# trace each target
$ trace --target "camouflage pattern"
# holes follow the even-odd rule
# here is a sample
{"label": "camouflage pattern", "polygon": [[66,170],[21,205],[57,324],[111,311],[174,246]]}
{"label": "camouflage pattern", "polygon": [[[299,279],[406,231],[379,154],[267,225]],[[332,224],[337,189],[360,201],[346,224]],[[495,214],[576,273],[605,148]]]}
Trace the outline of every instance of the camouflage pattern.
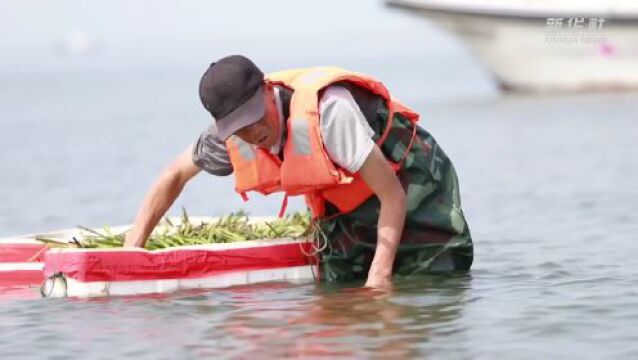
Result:
{"label": "camouflage pattern", "polygon": [[[461,207],[457,175],[451,162],[432,136],[421,127],[417,127],[417,137],[398,175],[408,198],[405,226],[393,269],[393,274],[408,275],[423,274],[445,271],[468,271],[473,261],[473,247],[470,232]],[[321,278],[328,281],[346,281],[366,278],[376,248],[378,219],[380,206],[379,200],[373,196],[351,213],[329,217],[339,213],[332,205],[328,204],[326,218],[319,223],[328,240],[327,246],[321,253]],[[412,124],[400,115],[396,115],[388,138],[381,148],[386,157],[396,162],[400,160],[412,137]],[[378,137],[384,130],[388,115],[385,104],[376,109],[377,114],[370,123]]]}

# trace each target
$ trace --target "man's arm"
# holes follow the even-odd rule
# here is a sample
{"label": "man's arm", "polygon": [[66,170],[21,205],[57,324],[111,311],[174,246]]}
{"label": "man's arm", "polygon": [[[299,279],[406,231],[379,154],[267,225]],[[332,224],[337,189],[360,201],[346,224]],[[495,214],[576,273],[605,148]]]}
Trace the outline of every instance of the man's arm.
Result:
{"label": "man's arm", "polygon": [[375,145],[372,151],[366,159],[360,170],[361,177],[380,200],[380,212],[378,222],[377,245],[375,253],[369,272],[365,287],[382,288],[388,289],[391,284],[390,280],[395,256],[402,234],[406,213],[406,195],[397,176],[392,169],[379,148]]}
{"label": "man's arm", "polygon": [[201,170],[192,160],[193,149],[192,144],[174,160],[160,175],[148,191],[137,213],[132,230],[126,235],[125,247],[143,247],[152,231],[162,217],[170,207],[181,192],[185,184]]}

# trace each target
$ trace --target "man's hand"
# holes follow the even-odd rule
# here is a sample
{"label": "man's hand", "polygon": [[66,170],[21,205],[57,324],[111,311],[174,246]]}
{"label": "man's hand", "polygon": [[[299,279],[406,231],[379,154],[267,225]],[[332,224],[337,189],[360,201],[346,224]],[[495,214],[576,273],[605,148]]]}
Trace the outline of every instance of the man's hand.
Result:
{"label": "man's hand", "polygon": [[392,287],[391,278],[390,276],[384,276],[372,274],[369,274],[366,282],[365,287],[382,290],[387,291],[391,290]]}
{"label": "man's hand", "polygon": [[364,163],[360,170],[362,178],[379,199],[381,204],[380,212],[377,226],[378,230],[376,251],[368,274],[367,287],[390,289],[393,264],[402,233],[406,214],[406,195],[395,173],[376,144],[373,150]]}
{"label": "man's hand", "polygon": [[154,228],[165,213],[170,207],[181,192],[185,184],[201,170],[193,161],[192,156],[193,149],[190,145],[186,150],[179,155],[176,160],[165,169],[152,186],[146,195],[139,209],[132,229],[126,236],[124,247],[144,247],[146,241]]}
{"label": "man's hand", "polygon": [[125,236],[124,247],[144,247],[146,242],[146,238],[140,236],[139,232],[135,233],[133,231],[129,231]]}

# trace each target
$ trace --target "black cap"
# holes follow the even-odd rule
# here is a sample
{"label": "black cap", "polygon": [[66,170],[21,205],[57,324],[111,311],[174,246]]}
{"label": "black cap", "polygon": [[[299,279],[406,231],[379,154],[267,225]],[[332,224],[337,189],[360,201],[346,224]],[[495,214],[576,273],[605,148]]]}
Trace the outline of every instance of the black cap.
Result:
{"label": "black cap", "polygon": [[252,124],[262,118],[265,112],[264,93],[264,73],[249,59],[240,55],[232,55],[221,59],[211,64],[201,78],[199,89],[199,93],[202,103],[215,119],[218,131],[217,136],[224,140],[241,128]]}

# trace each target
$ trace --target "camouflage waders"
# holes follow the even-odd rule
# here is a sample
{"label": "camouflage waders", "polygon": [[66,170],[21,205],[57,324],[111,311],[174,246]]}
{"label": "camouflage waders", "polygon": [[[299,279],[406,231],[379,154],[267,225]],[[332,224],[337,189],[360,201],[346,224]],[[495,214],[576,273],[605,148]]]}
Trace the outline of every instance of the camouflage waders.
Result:
{"label": "camouflage waders", "polygon": [[[450,160],[429,133],[418,126],[415,142],[398,175],[408,198],[405,225],[395,261],[393,273],[403,275],[422,274],[443,271],[468,271],[473,261],[473,247],[469,229],[461,208],[457,175]],[[330,217],[339,212],[331,204],[327,203],[326,215],[328,219],[321,222],[321,227],[328,239],[328,246],[321,252],[321,278],[328,281],[346,281],[366,277],[376,248],[377,236],[377,223],[380,206],[377,197],[373,196],[351,213]],[[388,138],[381,148],[385,156],[397,162],[401,158],[412,137],[412,128],[409,121],[397,115]],[[387,119],[387,107],[380,105],[375,107],[376,114],[367,117],[376,135],[383,133]]]}

